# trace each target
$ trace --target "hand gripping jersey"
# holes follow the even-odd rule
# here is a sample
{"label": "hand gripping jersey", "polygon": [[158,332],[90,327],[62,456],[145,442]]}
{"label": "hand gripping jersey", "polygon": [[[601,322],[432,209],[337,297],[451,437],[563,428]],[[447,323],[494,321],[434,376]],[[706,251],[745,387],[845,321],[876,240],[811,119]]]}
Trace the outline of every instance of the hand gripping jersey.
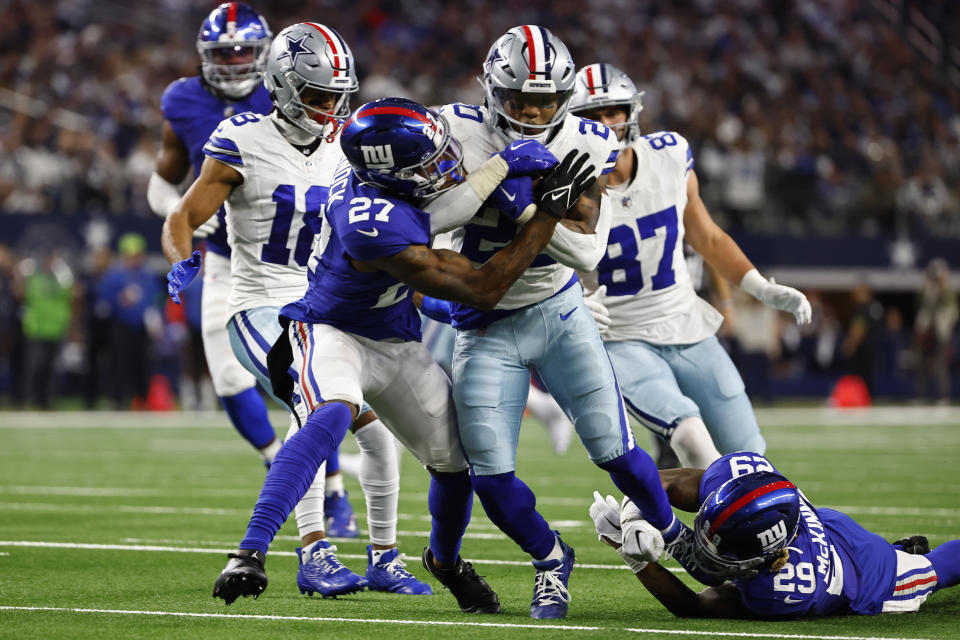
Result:
{"label": "hand gripping jersey", "polygon": [[223,121],[203,148],[206,155],[232,167],[242,175],[243,183],[234,188],[225,204],[229,242],[233,251],[231,258],[232,287],[228,303],[228,318],[240,311],[265,306],[281,306],[302,296],[307,284],[306,271],[315,236],[322,227],[322,215],[333,170],[342,156],[339,141],[329,142],[324,139],[311,155],[305,155],[285,139],[269,117],[244,112]]}
{"label": "hand gripping jersey", "polygon": [[[734,581],[748,610],[761,617],[787,617],[824,615],[848,609],[857,614],[876,614],[882,612],[883,602],[892,594],[896,576],[896,554],[892,546],[879,536],[862,528],[848,516],[832,509],[814,507],[801,493],[801,518],[797,535],[788,548],[790,554],[787,564],[774,574],[764,569],[754,578]],[[741,452],[726,455],[711,464],[702,477],[699,493],[701,503],[713,491],[729,479],[757,471],[777,471],[766,457],[755,453]]]}
{"label": "hand gripping jersey", "polygon": [[[250,96],[238,101],[228,101],[216,97],[206,88],[200,76],[179,79],[170,84],[162,95],[161,106],[164,119],[168,121],[175,134],[188,150],[190,163],[194,170],[194,180],[199,174],[204,157],[203,148],[210,135],[224,119],[243,112],[266,114],[270,112],[273,106],[267,91],[261,83]],[[217,213],[218,225],[216,230],[205,238],[207,249],[226,257],[231,256],[224,219],[225,212],[222,207]]]}
{"label": "hand gripping jersey", "polygon": [[610,311],[611,324],[604,341],[641,340],[656,344],[693,344],[714,335],[722,322],[722,316],[695,293],[684,255],[684,211],[687,204],[687,176],[693,165],[692,153],[686,140],[675,132],[659,132],[639,138],[632,146],[636,160],[635,176],[630,182],[606,188],[614,214],[606,254],[597,268],[598,284],[608,286],[603,302]]}
{"label": "hand gripping jersey", "polygon": [[361,272],[350,264],[351,259],[362,261],[395,255],[410,245],[430,245],[429,215],[411,203],[360,182],[345,159],[339,165],[330,188],[326,217],[330,228],[329,239],[317,243],[309,265],[309,286],[303,298],[282,308],[281,316],[302,322],[331,325],[343,331],[376,340],[420,341],[421,336],[420,316],[412,303],[412,291],[405,284],[383,271]]}
{"label": "hand gripping jersey", "polygon": [[[493,311],[484,312],[459,304],[454,304],[453,325],[459,328],[469,329],[487,325],[508,315],[515,310],[547,299],[576,282],[576,276],[572,268],[559,263],[545,252],[535,258],[531,265],[511,287]],[[568,114],[547,147],[560,160],[571,150],[576,149],[590,154],[589,163],[595,167],[594,175],[598,177],[613,170],[619,149],[617,138],[608,128],[599,123]],[[494,116],[484,107],[458,103],[444,106],[441,112],[450,124],[452,134],[462,145],[464,166],[467,172],[474,170],[505,146],[504,138],[488,126],[486,120]],[[483,264],[517,235],[518,227],[514,221],[492,208],[483,208],[462,230],[453,231],[454,248],[477,265]],[[601,206],[601,216],[610,214],[608,206]]]}

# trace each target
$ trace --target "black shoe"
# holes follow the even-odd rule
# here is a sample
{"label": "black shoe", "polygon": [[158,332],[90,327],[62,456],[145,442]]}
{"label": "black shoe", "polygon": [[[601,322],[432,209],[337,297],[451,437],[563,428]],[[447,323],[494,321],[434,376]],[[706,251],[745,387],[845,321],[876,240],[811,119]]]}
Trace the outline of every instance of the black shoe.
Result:
{"label": "black shoe", "polygon": [[451,569],[440,569],[435,566],[433,553],[430,548],[426,547],[422,555],[422,562],[426,570],[454,595],[462,612],[469,613],[501,613],[501,608],[498,596],[492,589],[481,577],[477,575],[471,564],[458,557],[456,567]]}
{"label": "black shoe", "polygon": [[905,553],[919,555],[926,555],[930,550],[927,537],[922,535],[917,535],[903,538],[891,544],[902,546]]}
{"label": "black shoe", "polygon": [[241,596],[253,596],[255,600],[267,587],[268,581],[264,568],[264,554],[256,550],[249,551],[243,550],[235,554],[228,554],[229,561],[218,577],[214,588],[213,597],[222,598],[228,606]]}

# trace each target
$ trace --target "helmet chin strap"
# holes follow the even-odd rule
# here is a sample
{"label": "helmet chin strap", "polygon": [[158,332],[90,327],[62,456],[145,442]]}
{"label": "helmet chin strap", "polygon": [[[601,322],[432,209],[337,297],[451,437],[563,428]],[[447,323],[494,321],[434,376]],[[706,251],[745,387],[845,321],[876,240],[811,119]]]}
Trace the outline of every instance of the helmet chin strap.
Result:
{"label": "helmet chin strap", "polygon": [[284,137],[292,144],[299,146],[303,146],[311,144],[317,140],[317,136],[311,134],[297,126],[288,120],[277,108],[271,112],[270,117],[274,124]]}

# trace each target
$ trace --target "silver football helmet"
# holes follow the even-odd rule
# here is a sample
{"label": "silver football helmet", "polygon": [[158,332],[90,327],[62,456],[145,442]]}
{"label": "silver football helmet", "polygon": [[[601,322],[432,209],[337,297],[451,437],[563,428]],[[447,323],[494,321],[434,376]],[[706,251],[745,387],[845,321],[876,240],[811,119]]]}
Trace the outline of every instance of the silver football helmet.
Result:
{"label": "silver football helmet", "polygon": [[[639,115],[643,109],[642,100],[643,92],[639,91],[626,73],[607,63],[595,63],[582,68],[577,72],[574,92],[569,105],[569,112],[582,115],[583,112],[605,107],[622,107],[627,110],[627,118],[624,123],[611,126],[620,139],[621,150],[628,147],[640,136]],[[619,131],[626,127],[626,133],[621,137]]]}
{"label": "silver football helmet", "polygon": [[[359,87],[351,50],[341,36],[334,29],[318,23],[306,22],[287,27],[276,36],[268,54],[264,78],[264,82],[277,109],[296,126],[316,137],[328,135],[337,129],[350,113],[349,98]],[[316,89],[340,95],[333,109],[328,112],[318,110],[303,103],[301,96],[305,89]]]}
{"label": "silver football helmet", "polygon": [[[567,47],[547,29],[536,25],[522,25],[513,28],[496,40],[488,52],[481,81],[484,87],[487,105],[495,114],[490,125],[511,139],[526,137],[545,138],[565,119],[568,104],[574,88],[575,66]],[[508,105],[539,99],[548,104],[556,104],[556,111],[550,121],[540,125],[521,122],[509,114]],[[539,133],[532,136],[522,134],[523,129],[536,129]]]}

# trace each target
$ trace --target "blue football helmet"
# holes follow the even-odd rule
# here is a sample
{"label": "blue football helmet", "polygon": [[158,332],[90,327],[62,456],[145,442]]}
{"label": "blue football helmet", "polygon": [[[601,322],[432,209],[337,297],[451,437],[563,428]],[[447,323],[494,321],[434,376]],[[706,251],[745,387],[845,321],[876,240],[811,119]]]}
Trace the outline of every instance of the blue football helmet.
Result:
{"label": "blue football helmet", "polygon": [[205,81],[228,98],[239,99],[251,94],[260,83],[272,35],[264,18],[246,4],[238,2],[228,2],[220,5],[209,14],[202,24],[198,33],[196,46],[201,59],[201,71]]}
{"label": "blue football helmet", "polygon": [[460,143],[451,136],[446,120],[443,116],[411,100],[400,98],[385,98],[364,104],[353,113],[341,131],[341,147],[354,172],[363,183],[374,185],[395,193],[420,198],[433,196],[454,186],[463,179]]}
{"label": "blue football helmet", "polygon": [[788,546],[797,533],[800,519],[800,492],[793,483],[777,473],[762,471],[740,476],[727,481],[709,495],[700,508],[694,523],[696,551],[701,563],[710,570],[729,578],[735,578],[753,569],[755,574],[757,558],[771,559]]}

